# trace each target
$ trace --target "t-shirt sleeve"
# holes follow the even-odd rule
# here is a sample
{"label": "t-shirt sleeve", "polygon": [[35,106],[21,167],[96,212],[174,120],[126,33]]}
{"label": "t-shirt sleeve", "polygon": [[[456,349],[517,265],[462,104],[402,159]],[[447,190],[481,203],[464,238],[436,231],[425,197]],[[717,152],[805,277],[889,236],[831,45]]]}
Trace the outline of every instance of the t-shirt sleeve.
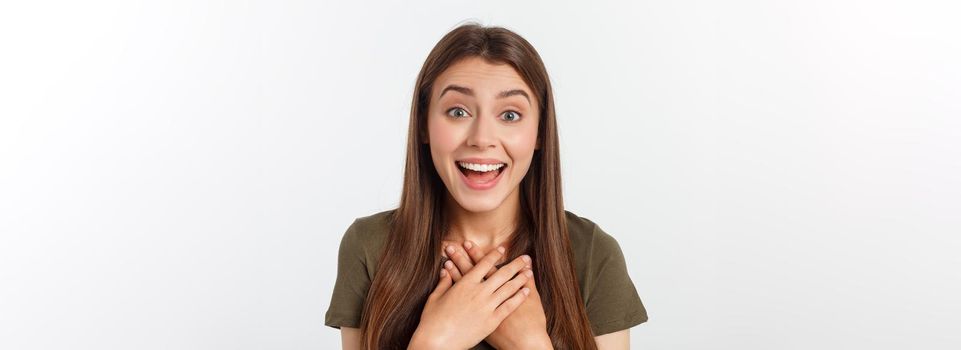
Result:
{"label": "t-shirt sleeve", "polygon": [[337,275],[329,307],[326,313],[325,325],[334,328],[348,327],[359,328],[364,304],[371,282],[368,272],[366,256],[363,241],[359,236],[362,232],[358,229],[357,220],[347,229],[341,240],[339,250],[337,262]]}
{"label": "t-shirt sleeve", "polygon": [[648,317],[647,312],[628,273],[623,253],[618,243],[614,238],[595,226],[594,239],[590,262],[591,266],[591,292],[586,303],[587,311],[595,336],[606,334],[629,328],[647,321]]}

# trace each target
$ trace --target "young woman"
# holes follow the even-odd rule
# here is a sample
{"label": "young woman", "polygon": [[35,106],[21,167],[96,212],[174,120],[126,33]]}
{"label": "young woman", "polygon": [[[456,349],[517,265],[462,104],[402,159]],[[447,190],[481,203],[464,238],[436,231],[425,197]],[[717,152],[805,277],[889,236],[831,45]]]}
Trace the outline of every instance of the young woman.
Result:
{"label": "young woman", "polygon": [[417,79],[411,109],[404,183],[399,208],[356,219],[341,239],[338,262],[338,274],[325,324],[341,330],[344,349],[402,349],[628,349],[629,329],[649,318],[630,278],[618,242],[591,221],[564,210],[561,192],[558,140],[551,86],[543,62],[532,46],[524,38],[504,28],[466,24],[455,29],[442,38],[428,56]]}

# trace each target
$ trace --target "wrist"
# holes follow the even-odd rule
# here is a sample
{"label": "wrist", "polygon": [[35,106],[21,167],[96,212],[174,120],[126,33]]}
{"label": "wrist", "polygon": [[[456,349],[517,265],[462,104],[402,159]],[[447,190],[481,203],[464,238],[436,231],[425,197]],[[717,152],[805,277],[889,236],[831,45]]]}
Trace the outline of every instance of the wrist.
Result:
{"label": "wrist", "polygon": [[548,349],[553,350],[553,345],[550,337],[546,332],[536,337],[529,337],[520,349],[537,349],[546,350]]}
{"label": "wrist", "polygon": [[408,346],[408,350],[426,350],[445,349],[442,343],[436,339],[438,337],[433,337],[428,334],[424,333],[421,329],[417,328],[415,331]]}
{"label": "wrist", "polygon": [[495,344],[490,338],[486,339],[491,345],[498,349],[539,349],[537,350],[549,349],[553,350],[553,345],[548,333],[544,333],[536,336],[526,336],[521,339],[514,339],[518,341],[506,341]]}
{"label": "wrist", "polygon": [[424,350],[433,349],[432,344],[430,344],[426,341],[430,338],[426,338],[423,334],[419,333],[419,330],[415,330],[414,334],[412,336],[408,346],[408,350]]}

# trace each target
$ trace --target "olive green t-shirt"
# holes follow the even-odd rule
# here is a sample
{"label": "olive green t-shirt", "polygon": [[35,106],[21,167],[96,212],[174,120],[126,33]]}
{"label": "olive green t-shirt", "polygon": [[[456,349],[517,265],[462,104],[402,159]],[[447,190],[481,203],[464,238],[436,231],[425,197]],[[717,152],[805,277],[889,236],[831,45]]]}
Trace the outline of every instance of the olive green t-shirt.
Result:
{"label": "olive green t-shirt", "polygon": [[[615,239],[590,220],[565,211],[569,234],[571,240],[578,283],[594,335],[597,336],[629,328],[647,321],[649,317],[628,273],[622,251]],[[346,327],[359,328],[363,306],[369,288],[377,270],[377,262],[388,231],[387,216],[394,210],[388,210],[365,217],[357,218],[348,228],[342,238],[339,250],[337,276],[329,307],[326,313],[325,325],[335,328]],[[483,341],[471,349],[494,349]]]}

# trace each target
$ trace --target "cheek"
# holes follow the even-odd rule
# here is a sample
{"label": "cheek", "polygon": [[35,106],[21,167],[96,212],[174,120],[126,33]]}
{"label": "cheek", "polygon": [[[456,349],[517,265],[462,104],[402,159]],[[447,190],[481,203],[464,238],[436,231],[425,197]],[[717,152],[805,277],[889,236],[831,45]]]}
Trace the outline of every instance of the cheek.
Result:
{"label": "cheek", "polygon": [[428,122],[429,142],[432,155],[443,158],[449,156],[457,147],[459,143],[459,131],[451,125],[435,118],[432,116]]}
{"label": "cheek", "polygon": [[509,153],[515,162],[528,161],[533,155],[536,146],[537,136],[537,124],[526,125],[523,129],[518,129],[508,140],[505,145]]}

